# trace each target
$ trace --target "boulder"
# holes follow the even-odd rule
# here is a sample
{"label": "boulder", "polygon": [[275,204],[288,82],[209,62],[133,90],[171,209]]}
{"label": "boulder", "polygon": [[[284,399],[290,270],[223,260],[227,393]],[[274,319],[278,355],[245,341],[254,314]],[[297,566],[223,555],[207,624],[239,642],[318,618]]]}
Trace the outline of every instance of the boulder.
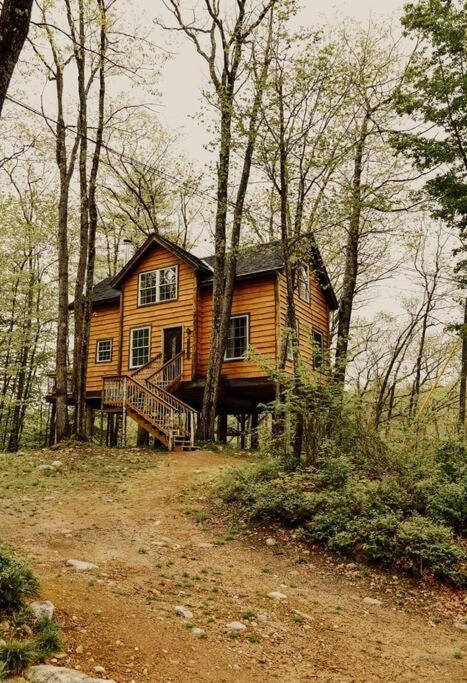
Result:
{"label": "boulder", "polygon": [[117,683],[111,679],[105,680],[101,678],[96,678],[90,677],[80,671],[66,668],[49,665],[38,665],[30,668],[25,675],[27,680],[33,683]]}
{"label": "boulder", "polygon": [[29,604],[29,608],[33,615],[38,620],[45,618],[51,620],[52,620],[55,608],[54,604],[48,600],[42,601],[35,601]]}
{"label": "boulder", "polygon": [[246,625],[238,621],[234,621],[227,624],[226,625],[227,630],[232,631],[242,631],[246,629]]}
{"label": "boulder", "polygon": [[193,617],[193,612],[184,606],[175,606],[175,611],[178,616],[182,616],[186,619],[192,619]]}
{"label": "boulder", "polygon": [[268,597],[269,597],[276,600],[283,600],[287,599],[287,596],[284,594],[278,591],[273,591],[269,593],[268,592]]}
{"label": "boulder", "polygon": [[66,565],[72,567],[78,571],[86,571],[98,569],[97,565],[90,562],[83,561],[74,559],[68,559]]}

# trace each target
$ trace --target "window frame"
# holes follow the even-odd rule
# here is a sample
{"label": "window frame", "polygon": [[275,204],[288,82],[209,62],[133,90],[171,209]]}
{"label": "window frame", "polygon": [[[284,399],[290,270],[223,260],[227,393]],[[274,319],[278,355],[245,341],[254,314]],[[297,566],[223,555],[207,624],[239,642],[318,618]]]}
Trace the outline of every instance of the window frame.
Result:
{"label": "window frame", "polygon": [[[107,363],[111,363],[112,362],[113,354],[113,338],[102,338],[104,339],[100,339],[96,340],[96,347],[95,362],[101,364]],[[110,358],[107,360],[101,360],[99,357],[100,348],[99,347],[102,342],[110,342]]]}
{"label": "window frame", "polygon": [[[302,260],[299,264],[298,281],[298,292],[299,298],[307,303],[311,302],[311,281],[310,265]],[[303,270],[307,271],[306,272],[306,280],[303,275]],[[306,295],[304,295],[303,289],[306,285]]]}
{"label": "window frame", "polygon": [[[178,263],[173,265],[167,266],[138,273],[138,280],[137,303],[138,307],[142,307],[170,302],[178,299],[179,269]],[[160,299],[161,276],[161,272],[165,271],[175,269],[175,297],[168,299]],[[155,287],[156,293],[156,297],[155,301],[143,302],[141,300],[141,293],[142,291],[141,286],[142,276],[156,273],[156,282]]]}
{"label": "window frame", "polygon": [[230,332],[230,324],[233,319],[240,318],[246,318],[246,336],[245,355],[241,356],[231,357],[227,357],[228,343],[229,336],[227,337],[227,341],[226,348],[224,354],[224,361],[228,362],[233,361],[242,361],[246,360],[246,355],[250,342],[250,313],[242,313],[238,314],[234,314],[230,316],[229,327]]}
{"label": "window frame", "polygon": [[[130,370],[137,369],[144,366],[150,360],[151,356],[152,327],[151,325],[141,325],[130,328],[129,335],[129,348],[128,367]],[[148,344],[148,360],[145,362],[138,365],[133,365],[133,332],[140,330],[149,329]]]}
{"label": "window frame", "polygon": [[[312,328],[312,355],[313,369],[320,372],[324,371],[325,365],[324,342],[324,334],[319,330]],[[320,339],[320,355],[321,361],[320,365],[317,365],[316,360],[317,360],[316,347],[315,335],[319,335]]]}

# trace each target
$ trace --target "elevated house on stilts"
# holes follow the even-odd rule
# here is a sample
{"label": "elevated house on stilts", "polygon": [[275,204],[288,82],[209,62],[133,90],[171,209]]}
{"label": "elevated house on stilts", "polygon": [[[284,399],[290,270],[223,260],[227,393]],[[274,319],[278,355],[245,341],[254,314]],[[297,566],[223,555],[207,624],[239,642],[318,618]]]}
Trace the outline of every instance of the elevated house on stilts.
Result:
{"label": "elevated house on stilts", "polygon": [[[129,417],[171,451],[193,449],[198,413],[201,407],[210,347],[212,308],[213,257],[200,258],[159,235],[150,235],[113,279],[108,277],[95,285],[93,292],[86,395],[90,429],[94,421],[94,410],[107,414],[108,440],[115,441],[116,422],[121,424],[121,441],[125,443],[126,422]],[[286,317],[286,287],[280,243],[257,245],[239,255],[229,335],[223,366],[218,407],[218,435],[220,441],[225,441],[228,415],[239,415],[240,433],[244,436],[246,422],[254,431],[258,423],[258,406],[274,400],[274,383],[256,359],[246,357],[250,347],[273,367],[279,358]],[[302,361],[318,371],[323,370],[329,347],[329,312],[337,308],[337,300],[318,250],[313,246],[308,257],[300,263],[295,295],[298,339]],[[53,377],[47,399],[54,401]],[[285,367],[292,372],[292,360],[289,352]]]}

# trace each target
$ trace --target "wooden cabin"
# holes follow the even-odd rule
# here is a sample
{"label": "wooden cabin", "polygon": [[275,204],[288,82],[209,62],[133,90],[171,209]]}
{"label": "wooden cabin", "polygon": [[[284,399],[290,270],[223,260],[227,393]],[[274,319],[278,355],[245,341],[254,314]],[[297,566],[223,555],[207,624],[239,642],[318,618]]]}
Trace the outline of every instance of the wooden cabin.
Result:
{"label": "wooden cabin", "polygon": [[[159,235],[151,235],[113,278],[106,278],[94,287],[86,391],[88,409],[101,408],[106,412],[130,417],[170,449],[193,447],[197,415],[201,406],[209,356],[212,314],[213,257],[199,258]],[[276,365],[285,331],[286,291],[280,244],[271,243],[257,246],[242,253],[238,260],[230,329],[223,367],[218,411],[220,430],[225,432],[226,415],[257,415],[258,405],[274,400],[274,387],[263,364]],[[300,277],[295,295],[298,324],[298,340],[302,360],[318,372],[324,367],[329,345],[329,312],[337,308],[337,301],[317,248],[312,248],[309,260],[300,264]],[[248,349],[254,349],[256,360],[246,358]],[[292,371],[291,352],[285,365]]]}

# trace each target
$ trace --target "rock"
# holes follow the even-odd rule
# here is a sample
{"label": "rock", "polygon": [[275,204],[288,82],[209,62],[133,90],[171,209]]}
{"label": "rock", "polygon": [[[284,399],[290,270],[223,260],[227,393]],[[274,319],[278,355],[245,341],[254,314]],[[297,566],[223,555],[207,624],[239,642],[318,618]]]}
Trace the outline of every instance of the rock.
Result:
{"label": "rock", "polygon": [[56,469],[53,465],[49,464],[42,464],[37,467],[37,468],[39,471],[50,472],[54,472],[57,470]]}
{"label": "rock", "polygon": [[32,613],[37,620],[45,618],[51,620],[52,620],[55,608],[54,604],[48,600],[43,601],[36,601],[29,604],[29,608]]}
{"label": "rock", "polygon": [[226,628],[230,631],[242,631],[246,629],[246,626],[242,623],[238,621],[234,621],[227,624],[226,623]]}
{"label": "rock", "polygon": [[282,600],[287,599],[287,596],[284,594],[278,591],[273,591],[269,593],[268,592],[268,597],[269,597],[276,600]]}
{"label": "rock", "polygon": [[313,618],[312,616],[306,613],[302,612],[298,610],[292,609],[293,613],[299,617],[308,620],[312,620]]}
{"label": "rock", "polygon": [[63,466],[63,463],[59,460],[55,460],[51,463],[54,468],[59,468]]}
{"label": "rock", "polygon": [[201,637],[205,635],[205,630],[201,628],[197,627],[196,627],[192,629],[191,632],[198,637]]}
{"label": "rock", "polygon": [[272,537],[268,537],[265,542],[266,542],[266,545],[271,546],[272,546],[276,545],[277,541],[273,538]]}
{"label": "rock", "polygon": [[209,548],[213,547],[213,544],[211,543],[208,542],[204,543],[199,543],[197,547],[200,548]]}
{"label": "rock", "polygon": [[75,653],[79,655],[84,653],[84,649],[82,645],[78,645],[75,650]]}
{"label": "rock", "polygon": [[455,628],[462,631],[467,632],[467,623],[461,622],[455,622],[454,625]]}
{"label": "rock", "polygon": [[106,672],[105,668],[102,666],[95,666],[94,669],[95,673],[100,674],[105,674]]}
{"label": "rock", "polygon": [[78,670],[55,666],[47,665],[38,665],[30,668],[25,675],[27,680],[31,683],[116,683],[115,681],[89,677],[85,674]]}
{"label": "rock", "polygon": [[268,616],[266,612],[258,612],[256,616],[256,619],[260,622],[267,622],[268,618]]}
{"label": "rock", "polygon": [[66,562],[67,566],[73,567],[76,571],[87,571],[91,570],[98,569],[97,565],[90,562],[83,561],[79,560],[71,559]]}
{"label": "rock", "polygon": [[363,601],[366,604],[376,606],[382,606],[382,602],[380,600],[373,598],[369,597],[365,597]]}
{"label": "rock", "polygon": [[193,612],[184,606],[176,606],[175,609],[176,614],[185,618],[186,619],[192,619],[193,617]]}
{"label": "rock", "polygon": [[428,662],[436,665],[440,665],[445,663],[447,661],[443,657],[429,653],[425,652],[420,652],[416,654],[416,658],[419,660]]}

